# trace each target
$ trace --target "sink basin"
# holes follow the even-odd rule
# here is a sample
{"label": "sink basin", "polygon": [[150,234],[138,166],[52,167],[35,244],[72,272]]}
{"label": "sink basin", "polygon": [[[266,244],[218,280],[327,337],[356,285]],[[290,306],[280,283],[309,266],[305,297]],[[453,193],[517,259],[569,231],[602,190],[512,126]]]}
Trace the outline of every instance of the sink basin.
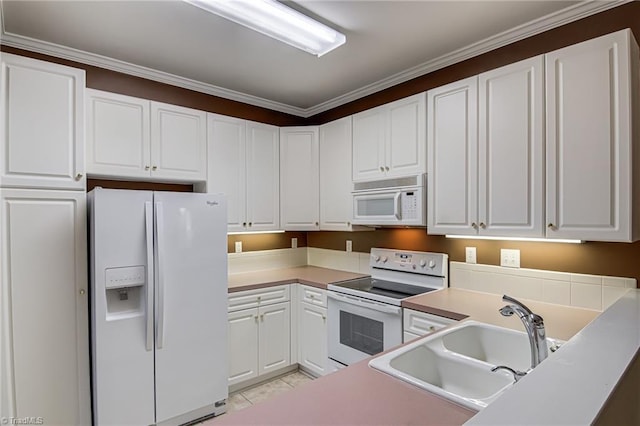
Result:
{"label": "sink basin", "polygon": [[[472,409],[479,410],[485,407],[514,384],[513,375],[503,370],[492,372],[491,368],[497,365],[506,365],[516,370],[527,371],[530,366],[530,347],[526,333],[473,321],[467,321],[460,324],[430,335],[370,361],[370,366],[392,376]],[[549,347],[561,343],[554,339],[546,339]]]}
{"label": "sink basin", "polygon": [[[446,350],[494,365],[505,365],[520,371],[526,371],[531,367],[530,343],[526,333],[482,323],[468,322],[462,327],[456,329],[442,336],[441,341]],[[561,343],[555,339],[547,338],[547,347],[550,348]]]}

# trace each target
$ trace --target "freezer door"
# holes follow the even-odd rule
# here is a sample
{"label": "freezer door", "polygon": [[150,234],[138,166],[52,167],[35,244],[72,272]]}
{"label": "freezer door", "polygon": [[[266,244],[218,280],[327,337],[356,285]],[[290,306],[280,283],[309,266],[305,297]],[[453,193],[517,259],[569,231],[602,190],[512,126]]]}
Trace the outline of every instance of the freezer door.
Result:
{"label": "freezer door", "polygon": [[128,191],[97,188],[89,194],[90,236],[92,355],[92,381],[94,418],[97,425],[151,424],[155,423],[154,408],[153,292],[153,193],[149,191]]}
{"label": "freezer door", "polygon": [[189,412],[198,417],[216,410],[215,403],[227,398],[227,270],[226,201],[224,196],[205,194],[154,192],[154,199],[156,227],[156,423],[179,419],[180,424],[189,420],[184,415]]}

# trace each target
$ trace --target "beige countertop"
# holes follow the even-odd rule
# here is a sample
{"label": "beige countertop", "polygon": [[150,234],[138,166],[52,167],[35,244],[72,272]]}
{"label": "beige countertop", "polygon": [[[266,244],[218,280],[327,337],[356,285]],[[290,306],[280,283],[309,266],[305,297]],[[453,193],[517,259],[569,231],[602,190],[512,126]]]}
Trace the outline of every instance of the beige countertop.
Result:
{"label": "beige countertop", "polygon": [[[404,424],[427,425],[462,425],[477,413],[370,368],[367,359],[335,373],[315,380],[297,389],[246,409],[221,416],[212,420],[212,424],[229,425],[396,425]],[[460,320],[469,318],[522,331],[522,325],[518,317],[504,318],[497,311],[505,304],[498,295],[449,288],[413,297],[402,302],[403,307]],[[229,275],[229,292],[297,282],[325,289],[328,284],[366,276],[342,271],[307,266],[287,269]],[[544,318],[548,336],[567,341],[601,313],[596,311],[523,300],[530,308]]]}
{"label": "beige countertop", "polygon": [[285,393],[246,409],[217,417],[210,421],[212,425],[423,425],[461,425],[473,416],[474,412],[443,399],[431,393],[425,392],[370,368],[365,360],[335,373],[310,382],[290,392]]}
{"label": "beige countertop", "polygon": [[[460,320],[468,318],[483,322],[517,330],[524,331],[522,323],[516,316],[504,317],[497,311],[506,304],[499,295],[484,293],[452,288],[449,288],[412,297],[402,302],[402,307]],[[562,340],[568,340],[576,334],[599,315],[599,311],[551,304],[518,298],[534,312],[544,318],[547,336]]]}
{"label": "beige countertop", "polygon": [[233,292],[254,289],[263,288],[281,284],[300,283],[320,288],[326,289],[328,284],[360,278],[368,276],[368,275],[317,267],[311,266],[300,266],[300,267],[233,274],[229,274],[228,281],[229,292]]}

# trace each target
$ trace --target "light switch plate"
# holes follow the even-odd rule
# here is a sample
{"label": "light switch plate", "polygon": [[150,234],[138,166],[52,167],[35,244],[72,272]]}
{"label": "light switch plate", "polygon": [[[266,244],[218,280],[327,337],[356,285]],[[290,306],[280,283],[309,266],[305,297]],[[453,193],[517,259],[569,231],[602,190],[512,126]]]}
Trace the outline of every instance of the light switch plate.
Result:
{"label": "light switch plate", "polygon": [[502,267],[520,268],[520,250],[514,249],[501,249],[501,255],[500,257],[501,261],[500,263]]}
{"label": "light switch plate", "polygon": [[242,251],[242,241],[236,241],[235,244],[235,252],[237,253],[241,253]]}
{"label": "light switch plate", "polygon": [[352,252],[352,241],[350,240],[346,240],[346,252]]}
{"label": "light switch plate", "polygon": [[296,238],[291,238],[291,248],[296,249],[294,248],[298,248],[298,239]]}
{"label": "light switch plate", "polygon": [[466,263],[475,264],[477,263],[476,256],[476,247],[466,247],[465,250],[465,261]]}

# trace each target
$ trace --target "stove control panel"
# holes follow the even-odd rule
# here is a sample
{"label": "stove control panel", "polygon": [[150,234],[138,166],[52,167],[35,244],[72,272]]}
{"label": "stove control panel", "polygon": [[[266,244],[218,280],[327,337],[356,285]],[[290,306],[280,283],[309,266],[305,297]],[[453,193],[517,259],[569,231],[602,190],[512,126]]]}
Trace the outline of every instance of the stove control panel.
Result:
{"label": "stove control panel", "polygon": [[439,276],[442,277],[447,276],[448,268],[448,255],[440,253],[410,251],[376,248],[371,248],[370,265],[373,268],[416,273],[418,274]]}

